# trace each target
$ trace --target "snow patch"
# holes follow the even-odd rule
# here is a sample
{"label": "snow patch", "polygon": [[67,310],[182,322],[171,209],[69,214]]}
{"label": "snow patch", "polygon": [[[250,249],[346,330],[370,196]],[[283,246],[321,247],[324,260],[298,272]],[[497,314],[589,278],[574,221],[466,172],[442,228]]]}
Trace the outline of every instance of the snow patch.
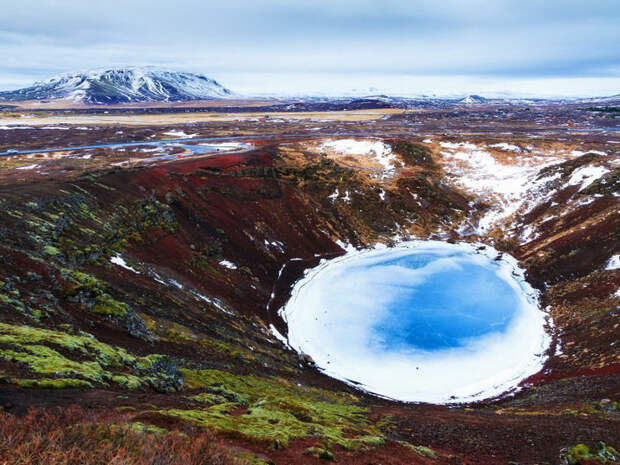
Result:
{"label": "snow patch", "polygon": [[395,172],[394,162],[397,159],[390,146],[381,141],[375,140],[367,140],[345,139],[332,140],[331,139],[323,142],[319,147],[320,150],[330,150],[337,153],[345,155],[371,155],[383,168],[382,178],[393,176]]}
{"label": "snow patch", "polygon": [[237,266],[233,263],[229,261],[225,260],[223,260],[219,262],[219,264],[229,269],[233,270],[237,269]]}
{"label": "snow patch", "polygon": [[172,137],[185,138],[193,138],[199,135],[197,134],[188,134],[181,130],[173,130],[165,132],[162,134],[167,135]]}
{"label": "snow patch", "polygon": [[136,274],[140,274],[141,273],[126,263],[126,261],[118,254],[110,258],[110,262],[121,267],[130,271]]}
{"label": "snow patch", "polygon": [[504,219],[516,213],[523,205],[533,190],[551,181],[553,177],[546,178],[532,181],[539,170],[546,166],[562,161],[555,157],[539,157],[543,159],[524,158],[513,164],[504,164],[495,159],[491,153],[470,142],[443,142],[438,143],[444,149],[441,154],[455,183],[476,194],[485,196],[484,200],[493,205],[485,215],[480,219],[476,233],[485,234]]}
{"label": "snow patch", "polygon": [[41,165],[37,164],[31,164],[33,165],[28,165],[15,168],[17,170],[31,170],[39,167]]}
{"label": "snow patch", "polygon": [[568,181],[568,185],[575,185],[580,184],[579,191],[582,191],[595,181],[605,174],[611,170],[601,166],[584,166],[575,170]]}
{"label": "snow patch", "polygon": [[522,150],[519,146],[512,144],[504,142],[500,143],[498,143],[490,145],[487,146],[490,148],[497,148],[501,150],[506,151],[518,152],[518,153],[522,152]]}
{"label": "snow patch", "polygon": [[286,346],[288,346],[288,341],[277,329],[273,324],[269,324],[269,328],[271,332],[275,338]]}
{"label": "snow patch", "polygon": [[208,297],[196,291],[192,290],[190,292],[195,296],[200,299],[204,301],[213,305],[221,311],[229,315],[234,316],[235,314],[229,310],[223,305],[219,299],[213,298]]}
{"label": "snow patch", "polygon": [[613,270],[620,269],[620,255],[613,255],[609,260],[606,265],[605,270]]}

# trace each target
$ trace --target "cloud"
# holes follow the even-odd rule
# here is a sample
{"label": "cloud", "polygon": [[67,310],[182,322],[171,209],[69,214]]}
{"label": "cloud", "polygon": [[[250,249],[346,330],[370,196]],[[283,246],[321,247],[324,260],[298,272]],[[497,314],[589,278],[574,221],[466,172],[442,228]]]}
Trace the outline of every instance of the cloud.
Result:
{"label": "cloud", "polygon": [[[355,74],[504,76],[511,77],[619,77],[620,51],[617,46],[619,40],[620,4],[614,0],[574,1],[480,0],[460,1],[350,0],[330,1],[230,0],[226,2],[190,0],[149,0],[90,2],[71,0],[23,0],[4,5],[0,23],[0,54],[4,60],[0,86],[63,71],[126,64],[150,64],[170,66],[216,75],[220,73],[351,73]],[[257,83],[254,90],[267,92],[269,83]]]}

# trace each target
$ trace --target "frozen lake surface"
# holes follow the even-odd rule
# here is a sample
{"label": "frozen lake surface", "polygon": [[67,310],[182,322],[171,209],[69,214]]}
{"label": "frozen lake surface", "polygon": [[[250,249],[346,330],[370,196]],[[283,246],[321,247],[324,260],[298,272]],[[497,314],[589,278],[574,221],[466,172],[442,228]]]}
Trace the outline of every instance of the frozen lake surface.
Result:
{"label": "frozen lake surface", "polygon": [[536,292],[527,284],[515,260],[505,254],[498,260],[499,252],[487,246],[445,243],[436,241],[413,241],[395,247],[352,252],[324,263],[309,271],[295,286],[290,300],[281,312],[288,324],[288,341],[293,348],[311,356],[324,373],[376,394],[400,400],[441,403],[472,401],[499,395],[516,388],[520,381],[541,369],[550,338],[545,331],[545,314],[539,309]]}

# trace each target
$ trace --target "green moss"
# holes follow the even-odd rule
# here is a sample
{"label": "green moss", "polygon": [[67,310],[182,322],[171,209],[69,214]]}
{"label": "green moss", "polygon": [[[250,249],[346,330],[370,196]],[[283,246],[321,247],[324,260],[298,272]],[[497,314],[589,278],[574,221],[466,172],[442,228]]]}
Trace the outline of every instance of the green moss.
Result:
{"label": "green moss", "polygon": [[[115,252],[119,252],[128,246],[130,241],[143,241],[143,233],[156,227],[165,233],[174,232],[178,226],[171,208],[153,199],[142,200],[126,206],[119,204],[99,205],[92,193],[76,184],[71,184],[79,193],[59,190],[64,196],[48,201],[36,203],[30,202],[13,211],[4,212],[21,220],[25,231],[24,234],[39,246],[43,256],[57,256],[59,260],[78,265],[85,263],[98,264],[102,265],[108,263],[109,256]],[[102,188],[112,189],[106,186],[96,184]]]}
{"label": "green moss", "polygon": [[428,447],[421,445],[414,445],[404,441],[399,441],[400,444],[414,451],[419,454],[433,459],[437,459],[438,455],[435,451]]}
{"label": "green moss", "polygon": [[[14,298],[15,296],[15,292],[10,292],[9,294],[1,293],[0,291],[0,307],[5,306],[13,310],[23,313],[26,309],[24,304],[19,300]],[[17,292],[17,296],[19,296],[19,292]]]}
{"label": "green moss", "polygon": [[79,362],[71,360],[65,357],[58,352],[46,346],[40,345],[28,345],[22,347],[21,351],[5,350],[1,350],[0,357],[8,361],[26,364],[32,372],[42,374],[53,374],[63,376],[72,376],[77,375],[90,380],[102,382],[104,371],[98,362]]}
{"label": "green moss", "polygon": [[564,463],[570,465],[578,465],[586,461],[596,461],[603,464],[620,461],[620,453],[610,446],[601,441],[598,444],[597,452],[592,451],[586,444],[578,444],[562,451],[561,457]]}
{"label": "green moss", "polygon": [[[238,433],[252,440],[269,441],[276,447],[285,445],[295,438],[312,436],[327,439],[348,448],[382,444],[381,434],[367,419],[367,409],[358,405],[354,396],[308,387],[304,387],[280,378],[264,378],[236,375],[216,370],[181,370],[187,387],[206,389],[203,393],[193,396],[193,400],[206,403],[208,407],[196,410],[167,410],[162,413],[225,432]],[[356,431],[357,435],[349,438],[344,431]],[[242,413],[232,415],[233,410]]]}
{"label": "green moss", "polygon": [[59,250],[55,247],[49,245],[45,245],[43,249],[44,253],[51,256],[55,256],[60,254],[60,250]]}
{"label": "green moss", "polygon": [[44,375],[53,375],[64,379],[77,377],[87,381],[89,386],[96,382],[105,385],[113,384],[126,389],[135,389],[148,386],[161,388],[168,384],[176,384],[175,368],[170,366],[165,356],[154,354],[144,357],[137,357],[127,353],[125,349],[105,344],[85,333],[75,335],[62,332],[25,326],[17,326],[0,323],[0,344],[7,348],[0,349],[0,359],[26,366],[33,373]]}
{"label": "green moss", "polygon": [[87,333],[83,333],[78,335],[69,334],[64,332],[26,326],[17,326],[0,323],[0,343],[21,346],[26,346],[30,344],[52,344],[71,351],[75,351],[79,354],[84,355],[92,355],[98,360],[107,365],[121,365],[132,362],[136,359],[121,348],[115,347],[102,343]]}
{"label": "green moss", "polygon": [[106,315],[119,317],[128,315],[129,310],[129,306],[125,303],[117,301],[106,295],[103,295],[98,297],[96,302],[93,306],[91,310],[95,313]]}
{"label": "green moss", "polygon": [[[243,337],[233,339],[227,327],[225,331],[220,331],[221,321],[218,325],[218,320],[209,320],[209,334],[197,331],[183,325],[161,318],[155,318],[149,315],[141,313],[140,317],[144,320],[147,328],[160,336],[163,341],[169,341],[176,344],[183,343],[189,343],[194,344],[197,350],[204,349],[206,353],[211,354],[215,353],[232,360],[236,363],[242,362],[247,364],[265,362],[265,359],[270,359],[274,365],[278,364],[283,371],[296,372],[290,365],[282,363],[289,354],[281,350],[267,349],[257,345],[251,351]],[[242,336],[245,330],[245,326],[238,324],[239,320],[231,321],[226,324],[232,327]],[[296,357],[292,364],[296,366]],[[214,338],[213,333],[217,334]]]}
{"label": "green moss", "polygon": [[74,284],[65,292],[68,298],[82,302],[85,307],[94,313],[115,317],[126,317],[131,310],[128,304],[116,300],[107,293],[105,284],[92,275],[81,272],[63,268],[62,273]]}
{"label": "green moss", "polygon": [[129,429],[136,432],[161,435],[168,433],[166,429],[152,425],[146,425],[142,423],[138,422],[129,423]]}
{"label": "green moss", "polygon": [[370,436],[363,436],[356,439],[358,442],[366,444],[375,446],[379,446],[385,444],[385,440],[383,437],[379,436],[374,436],[368,435]]}
{"label": "green moss", "polygon": [[580,460],[588,458],[591,456],[589,447],[584,444],[578,444],[570,448],[570,456],[575,462],[579,462]]}
{"label": "green moss", "polygon": [[206,404],[210,405],[221,404],[227,402],[226,397],[218,394],[204,392],[197,395],[188,397],[188,398],[197,402]]}
{"label": "green moss", "polygon": [[306,449],[303,453],[305,455],[311,455],[316,458],[326,460],[331,460],[331,461],[335,460],[335,456],[331,451],[326,448],[320,447],[310,447]]}
{"label": "green moss", "polygon": [[113,375],[111,378],[112,382],[122,387],[130,390],[139,389],[142,385],[142,381],[139,377],[131,375]]}
{"label": "green moss", "polygon": [[94,230],[86,227],[79,227],[79,231],[87,235],[95,235],[96,233]]}
{"label": "green moss", "polygon": [[89,382],[84,380],[71,378],[65,378],[55,379],[43,378],[41,379],[23,379],[17,380],[16,384],[20,387],[27,388],[55,389],[76,388],[90,388],[94,386]]}
{"label": "green moss", "polygon": [[93,276],[82,272],[66,269],[62,269],[62,272],[68,275],[69,279],[82,286],[90,288],[99,286],[100,282]]}

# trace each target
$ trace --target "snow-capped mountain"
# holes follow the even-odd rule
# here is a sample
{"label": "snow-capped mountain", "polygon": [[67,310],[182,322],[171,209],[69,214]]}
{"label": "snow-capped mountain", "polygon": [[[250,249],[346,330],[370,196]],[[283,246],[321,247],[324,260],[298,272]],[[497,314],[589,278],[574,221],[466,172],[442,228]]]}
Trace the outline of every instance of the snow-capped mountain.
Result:
{"label": "snow-capped mountain", "polygon": [[233,93],[216,81],[199,74],[173,71],[154,67],[123,67],[62,74],[45,81],[35,83],[30,87],[14,91],[0,92],[0,100],[14,101],[58,99],[70,99],[77,102],[96,104],[107,104],[152,101],[179,101],[198,100],[229,97]]}
{"label": "snow-capped mountain", "polygon": [[487,99],[478,95],[469,95],[465,97],[458,101],[458,103],[469,104],[481,104],[486,103],[489,101]]}

